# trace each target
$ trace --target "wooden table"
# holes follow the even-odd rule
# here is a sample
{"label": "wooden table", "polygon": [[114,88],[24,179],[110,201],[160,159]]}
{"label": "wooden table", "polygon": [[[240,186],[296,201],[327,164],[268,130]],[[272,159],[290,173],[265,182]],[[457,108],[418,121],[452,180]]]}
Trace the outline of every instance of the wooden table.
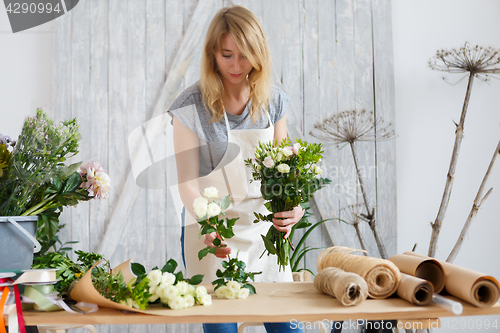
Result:
{"label": "wooden table", "polygon": [[[139,313],[130,313],[108,308],[100,308],[97,312],[83,315],[71,314],[64,311],[46,312],[24,311],[25,325],[58,325],[91,324],[95,325],[106,324],[154,324],[189,323],[246,322],[287,322],[293,320],[310,322],[328,320],[340,321],[351,320],[385,320],[420,321],[424,322],[441,317],[456,317],[451,313],[435,305],[422,307],[416,306],[399,298],[391,298],[383,300],[377,300],[369,299],[356,306],[350,307],[344,307],[335,299],[327,295],[321,294],[314,289],[312,282],[290,283],[255,283],[258,294],[252,295],[246,300],[227,300],[217,299],[213,295],[213,304],[209,306],[197,306],[190,308],[176,311],[164,308],[151,309],[159,315]],[[500,303],[495,304],[492,308],[478,308],[462,301],[464,310],[461,316],[491,315],[500,314]]]}

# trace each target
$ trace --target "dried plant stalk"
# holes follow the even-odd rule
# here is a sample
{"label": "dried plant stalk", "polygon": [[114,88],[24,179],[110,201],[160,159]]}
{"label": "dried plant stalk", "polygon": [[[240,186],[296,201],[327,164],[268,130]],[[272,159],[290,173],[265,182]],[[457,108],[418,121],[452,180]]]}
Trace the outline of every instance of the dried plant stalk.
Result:
{"label": "dried plant stalk", "polygon": [[459,124],[457,124],[455,141],[444,191],[436,219],[431,225],[432,231],[428,254],[431,258],[435,255],[437,246],[437,241],[449,202],[455,176],[455,172],[462,139],[463,138],[464,124],[470,97],[474,76],[483,81],[487,81],[491,75],[500,74],[500,51],[492,48],[485,48],[477,46],[471,48],[467,42],[464,46],[459,49],[445,50],[438,51],[436,55],[429,63],[431,68],[435,70],[445,71],[451,73],[469,73],[468,83]]}
{"label": "dried plant stalk", "polygon": [[492,169],[493,169],[494,165],[500,154],[500,140],[487,170],[481,184],[476,196],[472,207],[467,219],[464,225],[457,241],[454,247],[446,260],[448,262],[452,263],[456,257],[459,251],[462,244],[463,240],[472,221],[475,217],[479,209],[482,204],[487,198],[494,188],[490,188],[484,196],[483,195],[484,189],[487,182]]}

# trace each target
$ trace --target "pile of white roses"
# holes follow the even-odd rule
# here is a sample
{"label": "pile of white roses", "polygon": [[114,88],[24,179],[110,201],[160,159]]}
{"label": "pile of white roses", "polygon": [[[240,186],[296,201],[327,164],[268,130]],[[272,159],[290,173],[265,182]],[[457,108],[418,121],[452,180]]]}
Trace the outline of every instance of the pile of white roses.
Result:
{"label": "pile of white roses", "polygon": [[[203,195],[207,198],[201,197],[196,198],[193,203],[193,207],[194,211],[198,218],[204,218],[204,217],[208,218],[219,215],[221,212],[221,207],[218,203],[213,200],[218,197],[218,190],[214,187],[205,188]],[[205,198],[211,199],[210,202]]]}
{"label": "pile of white roses", "polygon": [[153,295],[149,298],[149,302],[156,302],[159,298],[161,302],[170,308],[176,310],[182,309],[194,306],[195,304],[206,305],[212,305],[212,300],[211,295],[207,293],[207,289],[203,286],[194,286],[185,281],[179,281],[174,285],[177,277],[172,273],[159,271],[159,268],[151,271],[146,275],[149,280],[149,293]]}
{"label": "pile of white roses", "polygon": [[226,285],[221,286],[215,290],[215,294],[217,298],[232,299],[246,299],[249,295],[251,291],[247,288],[243,287],[239,282],[232,280],[226,283]]}

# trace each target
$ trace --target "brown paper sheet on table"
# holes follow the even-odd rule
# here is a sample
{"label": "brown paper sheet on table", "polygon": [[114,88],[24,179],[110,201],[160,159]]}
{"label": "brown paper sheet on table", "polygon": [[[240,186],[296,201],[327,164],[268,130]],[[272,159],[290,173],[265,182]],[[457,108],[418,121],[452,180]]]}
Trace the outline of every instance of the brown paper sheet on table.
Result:
{"label": "brown paper sheet on table", "polygon": [[[498,300],[500,296],[500,286],[497,280],[491,276],[443,261],[437,260],[444,269],[446,282],[445,283],[445,291],[452,295],[468,302],[478,307],[484,308],[493,306]],[[429,257],[413,252],[405,252],[404,255],[414,256],[422,258],[429,258]]]}
{"label": "brown paper sheet on table", "polygon": [[433,285],[429,281],[416,277],[407,274],[401,273],[402,278],[399,286],[397,291],[397,295],[402,298],[416,305],[421,305],[421,306],[430,304],[434,292]]}
{"label": "brown paper sheet on table", "polygon": [[435,292],[438,293],[444,289],[445,285],[445,275],[443,267],[436,259],[425,257],[420,257],[404,254],[397,254],[389,258],[400,270],[403,273],[410,275],[429,281],[433,286]]}

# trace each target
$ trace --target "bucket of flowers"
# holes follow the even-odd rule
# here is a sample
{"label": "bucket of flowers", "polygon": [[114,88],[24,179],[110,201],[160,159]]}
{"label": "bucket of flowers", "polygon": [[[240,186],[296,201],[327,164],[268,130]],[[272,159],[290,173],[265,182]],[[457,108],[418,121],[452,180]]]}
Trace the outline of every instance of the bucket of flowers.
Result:
{"label": "bucket of flowers", "polygon": [[83,201],[106,198],[111,189],[110,178],[99,162],[91,161],[82,166],[81,163],[66,164],[67,159],[79,153],[79,126],[76,119],[67,120],[56,124],[42,109],[38,108],[35,116],[26,118],[19,138],[15,140],[0,134],[0,268],[5,269],[30,269],[34,251],[41,255],[60,242],[56,233],[64,226],[59,224],[59,218],[64,206],[74,206]]}

